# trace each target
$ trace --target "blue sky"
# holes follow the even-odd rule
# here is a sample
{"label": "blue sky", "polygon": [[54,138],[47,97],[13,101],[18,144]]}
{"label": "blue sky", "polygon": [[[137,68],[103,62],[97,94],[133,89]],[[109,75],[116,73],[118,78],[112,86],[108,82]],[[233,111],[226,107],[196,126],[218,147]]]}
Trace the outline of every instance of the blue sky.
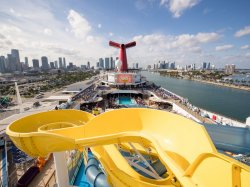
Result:
{"label": "blue sky", "polygon": [[76,65],[84,64],[89,60],[94,66],[99,57],[112,56],[118,56],[118,51],[108,46],[108,41],[113,40],[119,42],[129,42],[133,40],[137,41],[137,47],[129,49],[128,54],[129,63],[139,62],[144,68],[149,64],[157,63],[159,60],[174,61],[178,64],[183,66],[187,64],[196,63],[198,67],[203,61],[209,61],[217,67],[222,67],[226,64],[235,64],[239,68],[250,68],[250,1],[245,0],[153,0],[54,0],[2,0],[0,8],[0,55],[6,55],[12,47],[20,49],[21,57],[27,56],[31,59],[47,55],[52,62],[60,56],[65,56],[69,61],[73,61]]}

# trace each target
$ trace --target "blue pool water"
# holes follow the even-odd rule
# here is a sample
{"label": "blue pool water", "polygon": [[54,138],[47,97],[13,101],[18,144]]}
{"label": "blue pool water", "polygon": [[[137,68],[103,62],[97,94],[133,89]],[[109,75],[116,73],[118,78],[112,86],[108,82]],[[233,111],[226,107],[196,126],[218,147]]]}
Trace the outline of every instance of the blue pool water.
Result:
{"label": "blue pool water", "polygon": [[133,104],[132,99],[128,97],[119,97],[119,104],[124,105],[129,105]]}

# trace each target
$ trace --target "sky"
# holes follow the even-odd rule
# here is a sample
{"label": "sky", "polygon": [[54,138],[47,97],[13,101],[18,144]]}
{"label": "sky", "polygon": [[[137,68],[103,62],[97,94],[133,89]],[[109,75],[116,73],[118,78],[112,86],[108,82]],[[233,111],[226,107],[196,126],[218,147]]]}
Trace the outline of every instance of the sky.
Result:
{"label": "sky", "polygon": [[86,64],[88,60],[94,66],[100,57],[118,56],[119,50],[108,46],[109,40],[115,41],[119,43],[127,43],[136,40],[137,46],[127,50],[128,60],[129,66],[133,63],[138,63],[142,68],[164,60],[171,62],[175,61],[179,65],[183,66],[195,63],[198,67],[203,62],[209,62],[219,68],[227,64],[235,64],[237,68],[250,68],[250,0],[216,0],[0,0],[0,54],[5,56],[14,48],[19,49],[22,62],[25,56],[29,57],[30,66],[32,58],[41,59],[41,56],[48,56],[50,62],[58,59],[58,57],[66,57],[67,62],[72,62],[77,65]]}

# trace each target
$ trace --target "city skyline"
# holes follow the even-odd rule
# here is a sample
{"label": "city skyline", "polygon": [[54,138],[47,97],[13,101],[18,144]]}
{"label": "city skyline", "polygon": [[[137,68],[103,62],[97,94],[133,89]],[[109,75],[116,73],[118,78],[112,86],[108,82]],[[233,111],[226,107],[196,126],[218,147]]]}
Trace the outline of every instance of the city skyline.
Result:
{"label": "city skyline", "polygon": [[112,1],[107,2],[97,1],[80,1],[76,0],[70,1],[42,1],[40,0],[30,1],[5,0],[1,2],[0,13],[0,54],[7,54],[12,49],[16,48],[20,50],[20,58],[23,59],[27,56],[31,59],[36,59],[41,57],[45,54],[50,59],[57,59],[58,56],[64,56],[78,66],[85,62],[89,61],[95,64],[99,59],[100,56],[117,56],[118,52],[108,46],[108,40],[115,40],[121,42],[126,42],[134,40],[137,42],[137,47],[128,51],[128,62],[131,67],[133,63],[139,62],[142,67],[145,67],[160,60],[174,61],[182,66],[195,63],[200,64],[205,61],[213,63],[217,67],[223,67],[227,64],[234,64],[239,68],[250,68],[250,30],[249,13],[248,8],[250,4],[247,0],[233,1],[224,1],[174,0],[160,0]]}

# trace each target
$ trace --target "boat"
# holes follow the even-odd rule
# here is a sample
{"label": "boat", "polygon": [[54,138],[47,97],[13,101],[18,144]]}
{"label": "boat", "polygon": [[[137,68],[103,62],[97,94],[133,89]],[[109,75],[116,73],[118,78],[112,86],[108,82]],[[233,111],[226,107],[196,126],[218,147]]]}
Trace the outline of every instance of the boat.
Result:
{"label": "boat", "polygon": [[[117,66],[113,72],[103,73],[99,81],[100,91],[97,86],[90,86],[87,91],[83,89],[72,98],[74,102],[84,96],[85,100],[76,107],[82,110],[68,109],[63,109],[41,112],[24,117],[13,122],[7,127],[6,132],[17,148],[31,157],[37,157],[41,160],[48,160],[48,155],[53,154],[56,171],[56,182],[59,187],[64,186],[149,186],[206,187],[237,186],[248,187],[250,179],[250,166],[233,158],[234,154],[248,152],[250,148],[249,132],[247,128],[237,127],[230,127],[241,129],[235,137],[231,134],[234,131],[217,124],[210,125],[202,124],[202,116],[197,116],[181,105],[180,101],[185,102],[185,99],[171,92],[165,92],[171,95],[171,99],[167,99],[161,96],[163,89],[146,81],[145,77],[142,77],[138,70],[129,70],[127,62],[126,49],[136,46],[136,42],[121,44],[110,41],[109,45],[120,49],[120,59],[116,62]],[[232,140],[237,140],[233,145]],[[91,84],[97,84],[94,80]],[[40,173],[36,171],[37,176]],[[43,169],[43,165],[39,171]]]}

